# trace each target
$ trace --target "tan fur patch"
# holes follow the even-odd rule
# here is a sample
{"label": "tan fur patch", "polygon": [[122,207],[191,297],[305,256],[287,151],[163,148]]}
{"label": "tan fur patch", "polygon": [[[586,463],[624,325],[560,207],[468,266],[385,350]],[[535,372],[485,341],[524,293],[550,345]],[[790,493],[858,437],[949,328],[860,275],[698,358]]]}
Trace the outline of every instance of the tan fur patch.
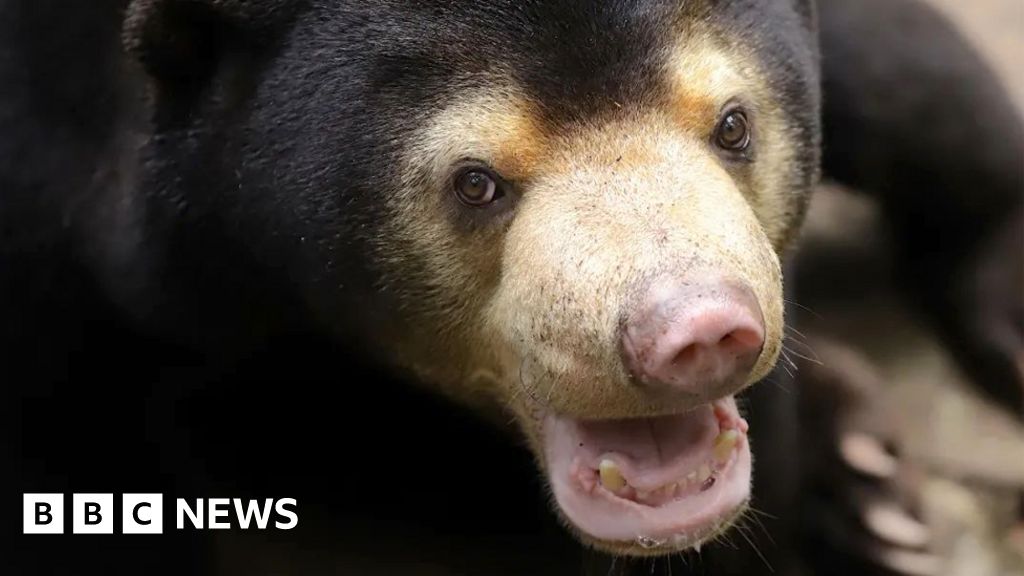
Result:
{"label": "tan fur patch", "polygon": [[516,103],[510,107],[516,111],[516,116],[509,126],[497,134],[493,156],[492,166],[505,178],[514,182],[523,182],[528,180],[540,170],[547,156],[548,140],[546,135],[539,127],[539,123],[529,111],[528,107],[521,103]]}
{"label": "tan fur patch", "polygon": [[793,154],[795,139],[793,128],[787,121],[753,55],[715,39],[712,32],[690,30],[673,50],[668,62],[669,92],[666,106],[676,114],[676,121],[696,136],[710,140],[722,109],[731,102],[743,106],[751,116],[756,157],[748,182],[741,182],[742,189],[751,202],[774,247],[781,251],[790,239],[788,234],[792,215],[787,212],[792,204],[788,196],[794,192],[788,189],[790,174],[795,159]]}
{"label": "tan fur patch", "polygon": [[682,43],[674,48],[667,64],[667,74],[669,81],[669,93],[666,106],[674,115],[678,125],[687,129],[697,136],[710,137],[720,111],[729,101],[749,88],[749,82],[745,80],[742,73],[743,63],[738,55],[729,54],[724,48],[716,46],[707,35],[688,36]]}
{"label": "tan fur patch", "polygon": [[[479,329],[483,309],[500,279],[504,231],[500,226],[467,229],[459,226],[452,211],[464,209],[452,199],[450,181],[455,165],[468,160],[483,162],[516,185],[533,179],[547,156],[548,139],[529,102],[504,79],[494,79],[492,91],[454,102],[435,116],[407,145],[400,190],[388,198],[395,218],[385,224],[386,233],[380,238],[381,259],[390,263],[386,270],[395,272],[385,280],[403,300],[408,314],[418,319],[409,326],[395,327],[390,338],[400,362],[413,370],[418,379],[438,387],[459,401],[494,400],[496,383],[502,386],[506,377],[497,375],[496,348]],[[430,287],[420,291],[410,287]]]}
{"label": "tan fur patch", "polygon": [[410,146],[407,163],[412,167],[431,165],[435,174],[443,175],[450,170],[451,164],[461,159],[471,158],[488,163],[505,178],[514,181],[528,178],[543,164],[548,143],[546,134],[529,101],[512,88],[503,88],[456,103],[435,117],[414,146]]}

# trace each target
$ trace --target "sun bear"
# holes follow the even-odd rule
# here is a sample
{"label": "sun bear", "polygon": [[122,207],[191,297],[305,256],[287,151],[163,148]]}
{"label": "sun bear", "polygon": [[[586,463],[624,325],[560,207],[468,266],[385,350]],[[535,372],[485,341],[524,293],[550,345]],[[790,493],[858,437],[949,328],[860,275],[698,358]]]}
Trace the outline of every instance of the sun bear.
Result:
{"label": "sun bear", "polygon": [[[164,491],[184,497],[234,489],[265,497],[298,496],[299,535],[345,554],[333,568],[304,556],[275,572],[413,573],[434,565],[445,573],[532,574],[577,572],[587,556],[567,536],[611,558],[668,557],[695,550],[739,574],[792,563],[788,527],[772,529],[782,547],[731,553],[730,529],[749,513],[755,473],[766,491],[795,497],[794,421],[775,367],[785,340],[783,258],[793,245],[823,162],[828,174],[886,197],[920,290],[969,265],[979,244],[1019,211],[1019,125],[996,89],[920,116],[912,106],[940,86],[924,72],[905,109],[880,94],[906,86],[907,78],[859,73],[849,53],[895,9],[842,11],[837,0],[540,2],[336,2],[313,0],[110,0],[102,2],[0,2],[0,152],[3,351],[17,492]],[[253,543],[178,532],[158,543],[70,542],[68,555],[22,561],[24,574],[56,562],[69,571],[214,573],[218,550]],[[956,173],[986,196],[964,199],[965,182],[930,169],[975,136],[1002,129],[985,166]],[[961,111],[975,120],[962,133],[927,129]],[[886,53],[900,73],[929,69],[911,53]],[[754,507],[779,516],[793,502],[755,496]],[[929,292],[930,310],[971,299]],[[220,564],[220,573],[257,573],[271,568]],[[30,541],[21,550],[44,552],[50,544]],[[940,230],[941,252],[924,237]],[[983,366],[1005,369],[1004,355]]]}

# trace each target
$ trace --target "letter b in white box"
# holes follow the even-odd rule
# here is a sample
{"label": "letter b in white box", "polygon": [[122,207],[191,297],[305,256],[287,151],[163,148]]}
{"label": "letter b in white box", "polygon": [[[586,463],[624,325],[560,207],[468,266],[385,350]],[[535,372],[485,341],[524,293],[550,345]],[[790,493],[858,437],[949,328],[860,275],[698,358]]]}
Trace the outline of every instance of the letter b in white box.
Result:
{"label": "letter b in white box", "polygon": [[73,494],[72,524],[73,534],[113,534],[114,520],[113,494]]}
{"label": "letter b in white box", "polygon": [[23,497],[23,534],[62,534],[64,526],[63,509],[63,494],[57,493],[40,494],[36,493],[25,493]]}
{"label": "letter b in white box", "polygon": [[162,534],[163,521],[162,512],[163,494],[122,494],[122,534]]}

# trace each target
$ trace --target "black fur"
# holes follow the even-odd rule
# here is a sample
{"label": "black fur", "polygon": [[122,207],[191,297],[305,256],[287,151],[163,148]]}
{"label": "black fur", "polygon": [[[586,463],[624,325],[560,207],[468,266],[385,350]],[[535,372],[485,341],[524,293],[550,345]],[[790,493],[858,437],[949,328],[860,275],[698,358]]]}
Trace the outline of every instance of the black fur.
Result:
{"label": "black fur", "polygon": [[[803,143],[794,189],[807,191],[817,175],[819,116],[815,14],[811,2],[738,0],[691,2],[681,16],[674,2],[655,0],[601,2],[473,1],[292,2],[190,1],[1,0],[0,19],[0,313],[4,318],[0,357],[6,444],[15,473],[3,496],[8,519],[20,518],[21,491],[162,491],[171,496],[227,494],[300,497],[302,528],[291,534],[301,545],[333,550],[356,573],[408,573],[403,561],[435,563],[458,573],[563,574],[588,566],[604,574],[606,559],[586,557],[547,515],[530,458],[426,397],[413,393],[355,355],[364,326],[394,309],[366,253],[383,210],[372,184],[390,175],[402,138],[447,97],[475,89],[495,65],[509,69],[538,102],[551,126],[579,121],[656,95],[654,67],[668,40],[665,31],[683,16],[709,18],[727,41],[756,51]],[[904,142],[907,115],[855,115],[868,86],[850,63],[861,39],[829,17],[836,0],[824,5],[827,161],[834,174],[892,199],[894,219],[902,222],[920,202],[925,177],[945,184],[934,223],[971,238],[989,224],[983,206],[973,228],[955,217],[962,193],[978,181],[931,176],[916,154],[947,158],[924,142],[879,160],[887,168],[914,165],[913,188],[875,185],[855,152],[879,146],[864,136],[885,128],[885,146]],[[210,540],[186,534],[150,541],[14,538],[16,573],[205,573],[210,567]],[[777,461],[759,475],[760,507],[783,516],[794,497],[780,437],[758,461]],[[755,392],[754,418],[770,417],[792,436],[792,407],[766,387]],[[767,522],[780,546],[759,542],[779,570],[789,567],[788,527]],[[717,553],[733,573],[754,574],[762,560],[720,548]],[[1002,96],[995,90],[963,94],[965,109],[983,110]],[[452,476],[408,486],[406,474],[429,465]],[[959,158],[1000,157],[997,149],[956,149]],[[908,255],[921,253],[916,234],[907,234]],[[359,478],[340,462],[379,472]],[[961,50],[931,43],[921,38],[922,50]],[[884,20],[892,9],[879,5],[870,17]],[[259,549],[261,540],[245,535],[243,544]],[[386,437],[394,424],[404,431],[400,439]],[[381,445],[402,457],[399,469]],[[347,346],[323,336],[333,330]]]}

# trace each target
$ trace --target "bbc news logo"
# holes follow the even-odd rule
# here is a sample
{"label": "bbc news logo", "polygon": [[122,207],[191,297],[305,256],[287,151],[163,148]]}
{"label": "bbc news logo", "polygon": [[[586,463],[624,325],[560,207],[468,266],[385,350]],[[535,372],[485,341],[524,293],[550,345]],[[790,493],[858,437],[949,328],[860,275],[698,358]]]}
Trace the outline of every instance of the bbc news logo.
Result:
{"label": "bbc news logo", "polygon": [[[261,529],[291,530],[298,525],[297,502],[292,498],[253,500],[244,500],[236,498],[215,498],[190,500],[179,498],[175,500],[175,526],[177,530],[192,529]],[[114,494],[72,494],[71,519],[72,534],[114,534],[115,525]],[[121,494],[120,534],[162,534],[164,529],[163,494]],[[63,534],[65,527],[64,493],[25,493],[23,497],[23,534]]]}

